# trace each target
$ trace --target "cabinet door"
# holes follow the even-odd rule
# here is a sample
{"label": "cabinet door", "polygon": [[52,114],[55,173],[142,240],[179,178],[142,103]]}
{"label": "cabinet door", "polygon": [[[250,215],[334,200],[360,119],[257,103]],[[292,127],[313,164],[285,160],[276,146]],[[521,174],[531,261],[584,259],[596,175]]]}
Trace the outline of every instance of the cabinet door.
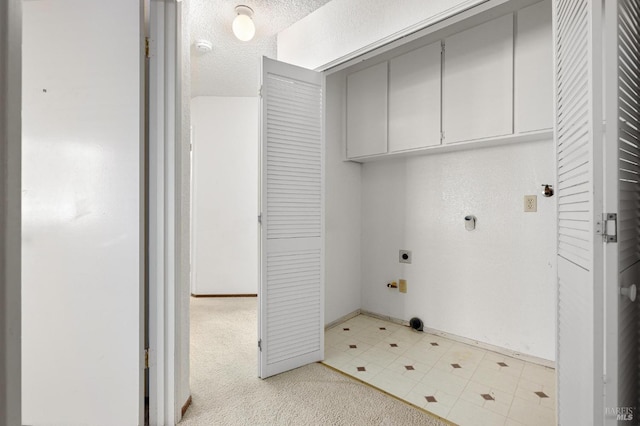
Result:
{"label": "cabinet door", "polygon": [[552,35],[551,1],[547,0],[528,7],[517,12],[517,33],[515,41],[514,122],[516,134],[543,129],[548,129],[552,127],[553,105]]}
{"label": "cabinet door", "polygon": [[443,80],[443,119],[444,143],[450,143],[492,137],[513,133],[513,15],[510,14],[457,34],[445,39],[445,46]]}
{"label": "cabinet door", "polygon": [[394,152],[436,145],[440,145],[441,107],[441,43],[438,42],[413,51],[393,59],[390,63],[389,92],[389,151]]}
{"label": "cabinet door", "polygon": [[347,158],[353,158],[377,154],[387,153],[387,115],[388,63],[384,62],[351,74],[347,78]]}

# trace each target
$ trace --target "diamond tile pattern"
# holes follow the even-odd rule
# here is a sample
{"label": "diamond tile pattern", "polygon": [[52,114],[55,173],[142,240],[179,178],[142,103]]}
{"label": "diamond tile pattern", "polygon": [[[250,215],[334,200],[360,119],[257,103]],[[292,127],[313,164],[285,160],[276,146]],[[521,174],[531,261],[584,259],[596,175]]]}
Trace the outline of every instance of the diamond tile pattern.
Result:
{"label": "diamond tile pattern", "polygon": [[527,362],[427,333],[417,332],[404,326],[364,315],[359,315],[325,332],[325,364],[332,366],[394,396],[461,426],[470,425],[524,425],[547,426],[555,425],[555,371],[550,368]]}

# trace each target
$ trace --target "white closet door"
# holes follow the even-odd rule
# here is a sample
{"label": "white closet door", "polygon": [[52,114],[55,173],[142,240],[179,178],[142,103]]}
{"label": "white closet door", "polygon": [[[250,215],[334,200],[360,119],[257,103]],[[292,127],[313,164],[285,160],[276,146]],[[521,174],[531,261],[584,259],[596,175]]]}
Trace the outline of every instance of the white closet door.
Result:
{"label": "white closet door", "polygon": [[640,304],[620,295],[619,287],[627,288],[639,284],[640,266],[640,47],[640,0],[621,0],[605,3],[606,28],[604,32],[607,36],[605,47],[606,108],[607,133],[605,151],[608,171],[605,175],[606,186],[618,189],[605,194],[605,211],[617,213],[617,242],[605,245],[605,266],[606,323],[605,346],[607,350],[605,415],[606,425],[617,425],[619,420],[629,420],[631,414],[636,421],[639,411],[625,411],[625,408],[638,406],[640,394],[640,380],[638,369],[640,359],[639,312]]}
{"label": "white closet door", "polygon": [[601,236],[596,235],[596,227],[602,216],[603,172],[602,153],[602,131],[601,28],[601,6],[598,0],[559,0],[554,3],[555,93],[556,105],[555,130],[557,155],[558,249],[557,339],[558,421],[559,425],[593,425],[602,423],[603,409],[603,276],[603,242]]}
{"label": "white closet door", "polygon": [[261,272],[259,300],[259,377],[264,378],[323,359],[324,347],[324,195],[323,76],[319,73],[272,60],[263,57],[262,67],[261,136]]}

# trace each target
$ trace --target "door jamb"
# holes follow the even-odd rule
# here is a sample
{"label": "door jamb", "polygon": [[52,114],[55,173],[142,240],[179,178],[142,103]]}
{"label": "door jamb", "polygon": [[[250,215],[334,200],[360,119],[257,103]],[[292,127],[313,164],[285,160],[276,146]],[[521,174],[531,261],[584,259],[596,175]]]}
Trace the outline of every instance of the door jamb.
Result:
{"label": "door jamb", "polygon": [[0,170],[4,171],[0,176],[0,313],[0,344],[4,348],[0,353],[0,414],[0,426],[21,424],[21,118],[21,66],[22,5],[20,0],[8,0],[0,4],[0,74],[0,145]]}
{"label": "door jamb", "polygon": [[182,337],[181,321],[189,319],[183,319],[181,300],[181,278],[182,274],[181,253],[181,228],[182,214],[180,206],[182,196],[181,113],[181,74],[179,54],[182,30],[180,21],[182,2],[174,0],[150,0],[149,117],[149,352],[149,397],[151,425],[177,424],[180,420],[182,403],[178,396],[179,385],[182,381],[182,352],[179,345]]}

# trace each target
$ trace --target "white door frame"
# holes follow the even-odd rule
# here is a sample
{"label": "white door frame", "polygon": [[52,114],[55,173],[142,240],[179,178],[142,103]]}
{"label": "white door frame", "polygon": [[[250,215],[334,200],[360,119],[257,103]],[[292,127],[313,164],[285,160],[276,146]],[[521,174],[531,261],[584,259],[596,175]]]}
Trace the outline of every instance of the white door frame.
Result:
{"label": "white door frame", "polygon": [[21,72],[22,4],[21,0],[0,1],[0,72],[0,169],[5,172],[0,174],[0,313],[0,346],[4,349],[0,350],[0,414],[0,426],[19,425],[21,421],[21,117]]}
{"label": "white door frame", "polygon": [[[605,130],[603,147],[604,171],[603,175],[604,193],[604,212],[611,213],[618,213],[618,125],[617,121],[618,113],[618,46],[617,31],[618,19],[617,2],[609,2],[603,1],[604,19],[603,43],[604,47],[603,75],[604,81],[604,114]],[[604,244],[604,301],[603,305],[604,315],[604,333],[605,363],[603,367],[604,381],[604,409],[603,424],[613,426],[619,424],[615,416],[608,415],[610,411],[618,406],[618,339],[619,287],[618,244]],[[611,125],[606,125],[606,121],[610,121]]]}
{"label": "white door frame", "polygon": [[149,283],[149,375],[150,425],[173,425],[179,422],[184,401],[180,401],[178,393],[183,374],[188,374],[182,369],[181,332],[182,321],[188,321],[187,313],[182,312],[181,286],[189,283],[182,283],[181,240],[181,227],[183,216],[181,201],[183,195],[182,174],[182,146],[181,63],[180,50],[182,33],[181,18],[182,3],[174,0],[151,0],[150,13],[149,106]]}

